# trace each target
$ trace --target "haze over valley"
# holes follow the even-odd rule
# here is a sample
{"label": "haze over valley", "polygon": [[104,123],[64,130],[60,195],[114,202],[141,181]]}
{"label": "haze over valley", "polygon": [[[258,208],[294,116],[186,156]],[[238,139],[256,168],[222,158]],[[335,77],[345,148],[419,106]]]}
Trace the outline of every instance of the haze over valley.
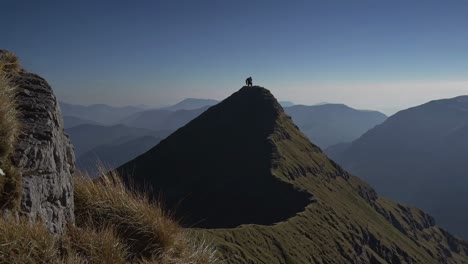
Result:
{"label": "haze over valley", "polygon": [[1,2],[3,28],[0,39],[0,263],[179,264],[468,264],[468,54],[468,1],[402,1],[357,1],[201,0],[83,1],[24,0]]}

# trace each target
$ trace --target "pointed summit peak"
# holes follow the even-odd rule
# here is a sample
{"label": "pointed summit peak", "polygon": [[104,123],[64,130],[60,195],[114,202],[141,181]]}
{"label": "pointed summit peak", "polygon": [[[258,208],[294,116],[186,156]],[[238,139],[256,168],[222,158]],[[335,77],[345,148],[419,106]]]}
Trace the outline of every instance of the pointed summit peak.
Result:
{"label": "pointed summit peak", "polygon": [[252,101],[258,101],[258,102],[262,101],[266,103],[270,103],[274,106],[277,107],[281,107],[279,103],[273,95],[269,90],[263,87],[259,86],[243,86],[239,91],[235,93],[230,97],[227,99],[247,99],[247,97]]}
{"label": "pointed summit peak", "polygon": [[240,90],[236,92],[226,99],[219,105],[226,107],[236,107],[249,109],[253,112],[260,111],[266,115],[270,110],[270,114],[276,117],[278,114],[283,112],[283,109],[279,103],[269,90],[265,88],[258,86],[243,86]]}
{"label": "pointed summit peak", "polygon": [[[288,219],[304,209],[310,202],[312,195],[296,188],[286,180],[288,176],[282,177],[275,175],[273,167],[278,166],[280,156],[274,141],[292,134],[301,134],[284,113],[282,107],[267,89],[256,86],[244,87],[220,103],[214,106],[171,135],[151,150],[118,169],[130,181],[143,186],[150,186],[156,191],[154,195],[164,197],[168,206],[176,210],[185,220],[186,224],[204,227],[234,227],[244,224],[271,224]],[[283,124],[283,119],[290,123],[289,128],[282,129],[278,126]],[[285,131],[292,130],[279,136],[274,136],[275,131]]]}
{"label": "pointed summit peak", "polygon": [[276,100],[269,90],[263,87],[259,86],[243,86],[239,91],[233,94],[234,95],[239,94],[245,96],[256,96],[257,99],[261,99],[261,98],[265,99],[270,100],[274,99],[276,102]]}
{"label": "pointed summit peak", "polygon": [[[272,133],[276,122],[279,116],[284,114],[283,108],[269,90],[259,86],[245,86],[233,94],[201,115],[199,119],[210,119],[215,124],[225,122],[222,120],[230,120],[231,124],[238,124],[235,130],[245,130],[246,136],[252,137],[257,132],[264,131],[263,137],[267,137],[268,133]],[[193,123],[197,123],[198,119],[195,119]]]}

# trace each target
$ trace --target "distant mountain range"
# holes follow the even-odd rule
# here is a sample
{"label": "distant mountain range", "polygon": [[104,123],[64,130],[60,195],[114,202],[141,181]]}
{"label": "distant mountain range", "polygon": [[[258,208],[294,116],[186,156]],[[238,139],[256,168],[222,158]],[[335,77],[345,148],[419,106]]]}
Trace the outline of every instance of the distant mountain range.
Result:
{"label": "distant mountain range", "polygon": [[[115,107],[104,105],[78,106],[62,103],[66,129],[82,124],[108,125],[123,124],[129,127],[135,127],[156,130],[174,130],[184,125],[220,101],[209,99],[202,99],[188,98],[172,106],[156,109],[145,109],[131,106],[127,107]],[[324,104],[308,106],[298,105],[288,101],[283,101],[279,103],[284,107],[287,114],[291,116],[303,132],[321,148],[325,148],[339,143],[350,142],[356,139],[368,130],[381,123],[387,118],[384,114],[376,111],[357,110],[342,104]]]}
{"label": "distant mountain range", "polygon": [[130,127],[123,125],[108,126],[84,124],[73,127],[65,130],[69,134],[72,142],[75,148],[75,152],[78,168],[86,171],[93,175],[95,174],[97,166],[102,165],[111,168],[118,166],[144,152],[155,145],[173,131],[169,130],[155,131],[149,129]]}
{"label": "distant mountain range", "polygon": [[256,86],[243,88],[217,105],[213,106],[149,150],[118,169],[126,181],[141,191],[151,190],[150,196],[165,204],[185,226],[206,228],[190,229],[193,233],[211,241],[216,248],[223,263],[464,263],[468,254],[468,244],[454,237],[434,224],[434,219],[415,207],[408,207],[378,196],[374,190],[361,180],[351,175],[331,160],[299,130],[269,91]]}
{"label": "distant mountain range", "polygon": [[468,238],[468,193],[467,189],[468,183],[468,96],[463,96],[450,99],[432,101],[422,105],[401,111],[387,119],[384,123],[375,127],[350,144],[343,144],[327,149],[327,153],[335,160],[351,172],[358,175],[367,181],[385,196],[423,208],[435,216],[440,224],[458,235]]}
{"label": "distant mountain range", "polygon": [[99,145],[108,144],[118,144],[143,136],[153,135],[157,132],[147,129],[130,127],[123,125],[106,126],[100,125],[94,125],[84,124],[86,125],[81,125],[65,130],[69,134],[75,149],[75,153],[77,157]]}
{"label": "distant mountain range", "polygon": [[87,172],[90,176],[94,176],[98,174],[100,169],[107,170],[115,168],[144,153],[159,143],[166,135],[154,136],[147,135],[138,137],[123,142],[115,142],[96,146],[89,151],[82,154],[77,160],[77,166],[83,171]]}
{"label": "distant mountain range", "polygon": [[[89,171],[95,171],[96,159],[108,166],[115,164],[120,165],[122,160],[127,161],[134,157],[134,154],[142,154],[170,132],[177,130],[201,114],[218,101],[206,99],[186,99],[175,105],[159,109],[144,109],[133,107],[115,108],[111,106],[98,105],[90,106],[72,106],[65,104],[62,111],[66,114],[64,118],[65,125],[75,147],[79,168]],[[377,112],[356,110],[343,105],[333,104],[327,104],[318,106],[299,106],[285,107],[286,111],[300,127],[302,131],[323,148],[336,143],[352,141],[377,124],[382,123],[386,116]],[[125,145],[128,149],[126,153],[134,153],[128,156],[118,153],[117,149]],[[122,145],[129,141],[139,142],[133,148],[130,144]],[[99,123],[104,117],[111,115],[105,124]],[[108,125],[109,121],[119,119],[112,125]],[[285,105],[291,105],[291,102],[281,102]],[[81,117],[70,116],[75,113]],[[91,111],[97,111],[94,116]],[[128,157],[128,160],[123,160],[123,157]],[[146,136],[153,136],[152,140]],[[193,109],[199,106],[203,107]]]}
{"label": "distant mountain range", "polygon": [[[75,149],[78,169],[89,172],[92,176],[96,175],[98,165],[103,165],[107,168],[114,168],[143,153],[155,145],[173,131],[187,123],[206,109],[206,105],[216,104],[216,100],[194,99],[187,99],[175,105],[162,109],[148,109],[141,107],[115,107],[104,105],[81,106],[61,103],[66,131],[70,136]],[[200,105],[205,108],[199,109],[191,109]]]}
{"label": "distant mountain range", "polygon": [[283,107],[288,107],[296,105],[292,102],[290,101],[280,101],[279,104]]}
{"label": "distant mountain range", "polygon": [[103,104],[98,104],[87,106],[76,105],[60,102],[60,106],[63,116],[73,117],[78,118],[85,120],[89,120],[95,122],[99,124],[110,125],[116,124],[121,120],[135,113],[145,110],[145,109],[137,107],[132,106],[122,107],[116,107],[110,106]]}
{"label": "distant mountain range", "polygon": [[60,102],[60,105],[62,113],[66,118],[66,126],[71,127],[76,125],[76,123],[83,124],[89,122],[86,124],[96,124],[111,125],[122,124],[132,116],[137,117],[141,113],[148,111],[160,111],[164,113],[169,112],[173,112],[183,110],[194,110],[214,105],[220,101],[209,99],[202,99],[188,98],[174,105],[161,108],[149,108],[143,105],[139,106],[116,107],[103,104],[97,104],[86,106],[80,105],[76,105]]}
{"label": "distant mountain range", "polygon": [[166,107],[162,109],[172,111],[185,110],[192,110],[214,105],[218,103],[219,103],[219,101],[211,99],[202,99],[188,98],[174,105],[167,107]]}
{"label": "distant mountain range", "polygon": [[95,121],[84,119],[79,117],[71,116],[63,116],[64,124],[64,125],[66,129],[74,127],[81,125],[87,125],[85,124],[92,125],[99,125],[101,124]]}
{"label": "distant mountain range", "polygon": [[189,110],[178,110],[174,111],[163,109],[158,109],[148,110],[136,113],[120,121],[121,124],[132,127],[144,128],[148,129],[157,130],[174,130],[184,125],[205,111],[210,106],[206,106],[201,108]]}
{"label": "distant mountain range", "polygon": [[306,134],[314,143],[323,148],[340,143],[349,142],[358,138],[368,130],[385,121],[387,116],[379,112],[375,111],[357,110],[342,104],[322,104],[310,106],[298,105],[285,108],[285,112],[292,117],[294,122],[298,125],[302,132]]}

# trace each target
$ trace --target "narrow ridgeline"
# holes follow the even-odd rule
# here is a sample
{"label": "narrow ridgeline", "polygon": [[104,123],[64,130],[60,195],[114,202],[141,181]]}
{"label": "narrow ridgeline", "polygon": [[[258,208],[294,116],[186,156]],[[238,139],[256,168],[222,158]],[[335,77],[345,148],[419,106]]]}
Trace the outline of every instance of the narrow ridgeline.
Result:
{"label": "narrow ridgeline", "polygon": [[435,225],[434,219],[419,209],[402,205],[378,196],[374,190],[358,178],[351,175],[330,159],[304,135],[285,113],[272,94],[261,86],[245,87],[211,108],[147,152],[119,168],[126,182],[152,194],[154,199],[162,199],[169,208],[174,211],[187,227],[204,227],[193,231],[212,239],[225,263],[468,263],[468,244],[456,238]]}

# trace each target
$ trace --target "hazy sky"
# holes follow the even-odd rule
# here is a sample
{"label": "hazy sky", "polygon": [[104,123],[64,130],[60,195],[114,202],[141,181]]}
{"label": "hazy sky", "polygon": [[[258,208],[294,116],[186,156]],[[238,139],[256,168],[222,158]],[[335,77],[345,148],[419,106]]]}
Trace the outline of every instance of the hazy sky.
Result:
{"label": "hazy sky", "polygon": [[458,0],[419,1],[371,0],[275,1],[229,0],[174,0],[162,1],[144,0],[126,1],[1,0],[3,28],[0,37],[0,47],[16,52],[26,68],[47,78],[62,101],[79,104],[104,103],[115,105],[146,104],[155,106],[169,104],[187,97],[223,99],[241,87],[246,77],[252,76],[255,83],[270,89],[278,99],[305,104],[324,102],[341,102],[357,108],[385,110],[411,106],[435,99],[468,94],[468,1]]}

